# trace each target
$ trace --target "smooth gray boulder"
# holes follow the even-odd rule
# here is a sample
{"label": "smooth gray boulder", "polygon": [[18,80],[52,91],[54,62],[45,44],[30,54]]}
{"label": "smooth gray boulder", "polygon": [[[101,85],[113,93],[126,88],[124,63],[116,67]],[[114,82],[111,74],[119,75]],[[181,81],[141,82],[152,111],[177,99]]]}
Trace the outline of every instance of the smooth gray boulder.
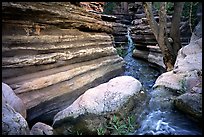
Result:
{"label": "smooth gray boulder", "polygon": [[37,122],[31,129],[31,133],[34,135],[53,135],[53,128],[52,127],[41,122]]}
{"label": "smooth gray boulder", "polygon": [[19,113],[25,118],[26,118],[26,107],[22,100],[20,99],[8,85],[4,83],[2,83],[2,95],[7,103],[12,107],[13,107],[15,111]]}
{"label": "smooth gray boulder", "polygon": [[[130,76],[121,76],[112,79],[108,82],[95,87],[88,90],[76,100],[67,108],[57,113],[54,118],[53,127],[54,128],[59,131],[64,132],[65,129],[85,131],[88,133],[95,132],[98,127],[106,121],[105,116],[111,113],[116,113],[127,114],[135,108],[137,112],[141,112],[143,108],[145,100],[145,92],[141,90],[142,86],[140,82],[136,79]],[[64,125],[62,124],[67,123]]]}
{"label": "smooth gray boulder", "polygon": [[14,110],[10,105],[10,104],[7,103],[5,98],[2,94],[2,134],[5,135],[30,135],[30,132],[27,121],[24,119],[22,115]]}
{"label": "smooth gray boulder", "polygon": [[174,100],[174,104],[177,108],[183,112],[185,112],[186,113],[199,122],[202,120],[202,94],[195,94],[189,93],[185,93],[178,97]]}

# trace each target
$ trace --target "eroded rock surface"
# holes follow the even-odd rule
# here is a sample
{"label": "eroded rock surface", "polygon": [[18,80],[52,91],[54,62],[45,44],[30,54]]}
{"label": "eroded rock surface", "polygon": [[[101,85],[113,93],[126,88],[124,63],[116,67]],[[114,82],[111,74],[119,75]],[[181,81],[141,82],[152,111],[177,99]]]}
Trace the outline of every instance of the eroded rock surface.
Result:
{"label": "eroded rock surface", "polygon": [[6,102],[6,100],[2,94],[2,135],[30,135],[30,132],[27,121],[24,119],[22,115],[14,110],[11,105]]}
{"label": "eroded rock surface", "polygon": [[181,110],[182,111],[193,117],[197,122],[201,122],[199,121],[202,120],[202,94],[198,94],[187,93],[183,94],[175,99],[174,102],[175,106]]}
{"label": "eroded rock surface", "polygon": [[53,135],[53,128],[50,126],[40,122],[37,122],[31,129],[32,136],[33,135]]}
{"label": "eroded rock surface", "polygon": [[10,86],[27,107],[28,122],[36,119],[39,121],[50,121],[56,113],[72,103],[75,99],[88,89],[121,74],[124,61],[117,54],[113,44],[113,37],[111,34],[113,30],[112,24],[102,20],[100,15],[86,11],[83,7],[76,6],[68,2],[64,3],[56,2],[37,2],[33,3],[19,2],[15,3],[11,2],[3,2],[2,7],[2,80]]}
{"label": "eroded rock surface", "polygon": [[121,76],[112,79],[108,82],[95,87],[88,90],[76,100],[67,108],[57,113],[54,118],[53,127],[57,130],[64,131],[68,129],[75,131],[86,131],[87,134],[91,132],[96,132],[96,130],[101,124],[103,125],[106,121],[104,117],[111,113],[119,113],[123,115],[125,114],[129,114],[130,112],[134,112],[134,115],[140,116],[139,115],[144,106],[146,100],[145,96],[146,96],[144,91],[141,91],[142,86],[140,82],[134,78],[130,76]]}
{"label": "eroded rock surface", "polygon": [[17,96],[16,95],[12,89],[7,84],[3,83],[2,84],[2,95],[6,102],[7,103],[17,112],[21,114],[25,119],[26,117],[26,107],[22,100]]}

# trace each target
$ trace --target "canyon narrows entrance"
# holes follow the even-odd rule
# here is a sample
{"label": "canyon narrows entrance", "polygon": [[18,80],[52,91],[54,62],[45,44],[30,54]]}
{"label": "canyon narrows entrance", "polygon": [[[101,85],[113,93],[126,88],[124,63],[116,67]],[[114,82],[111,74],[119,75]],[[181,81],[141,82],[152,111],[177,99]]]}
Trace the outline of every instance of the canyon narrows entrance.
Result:
{"label": "canyon narrows entrance", "polygon": [[[157,77],[162,74],[157,70],[151,67],[151,65],[146,61],[135,58],[132,57],[132,52],[134,48],[134,44],[131,38],[130,33],[130,27],[129,25],[127,32],[128,43],[127,46],[127,54],[124,58],[124,59],[126,63],[125,68],[124,75],[132,76],[140,81],[145,89],[150,98],[149,104],[147,104],[147,108],[144,108],[144,112],[141,115],[139,124],[140,128],[136,130],[133,134],[134,135],[201,135],[202,133],[202,129],[200,129],[196,123],[191,120],[185,115],[181,113],[176,110],[168,109],[163,110],[160,106],[159,102],[152,98],[150,97],[154,95],[154,91],[152,88],[157,78]],[[155,106],[155,102],[157,102],[156,104]]]}
{"label": "canyon narrows entrance", "polygon": [[150,90],[154,83],[156,79],[161,73],[150,65],[152,64],[147,63],[149,62],[139,59],[133,58],[132,56],[132,52],[135,46],[131,38],[130,33],[130,27],[128,27],[127,35],[126,35],[128,39],[127,50],[127,54],[124,58],[124,59],[126,63],[125,68],[124,75],[132,76],[140,81],[147,91]]}

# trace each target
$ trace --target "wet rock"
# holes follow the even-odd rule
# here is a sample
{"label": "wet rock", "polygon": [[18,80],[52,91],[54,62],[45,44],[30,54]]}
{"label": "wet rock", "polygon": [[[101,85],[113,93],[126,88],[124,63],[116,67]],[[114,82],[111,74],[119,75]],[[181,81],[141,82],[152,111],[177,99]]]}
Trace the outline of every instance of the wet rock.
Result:
{"label": "wet rock", "polygon": [[151,94],[151,98],[149,104],[150,104],[150,108],[151,110],[155,110],[168,111],[168,110],[173,108],[173,101],[175,98],[177,94],[176,94],[170,90],[164,87],[158,87],[152,91]]}
{"label": "wet rock", "polygon": [[142,86],[140,82],[132,77],[128,76],[121,76],[110,80],[109,82],[102,84],[94,88],[88,90],[70,105],[70,106],[56,114],[54,118],[53,127],[57,130],[64,131],[65,129],[69,129],[75,131],[87,131],[84,133],[88,133],[96,134],[96,129],[101,125],[105,124],[106,120],[105,117],[111,113],[119,113],[123,115],[130,113],[134,109],[136,110],[134,114],[139,114],[145,101],[145,93],[140,91]]}
{"label": "wet rock", "polygon": [[2,134],[5,135],[30,135],[30,131],[28,125],[28,124],[21,114],[17,112],[12,108],[10,104],[7,103],[6,98],[5,99],[3,95],[2,96]]}
{"label": "wet rock", "polygon": [[33,135],[53,135],[53,128],[50,126],[40,122],[37,122],[31,129],[32,136]]}
{"label": "wet rock", "polygon": [[26,117],[26,107],[22,100],[20,99],[8,85],[4,83],[2,83],[2,95],[6,102],[7,103],[17,112],[21,114],[25,119]]}
{"label": "wet rock", "polygon": [[187,93],[183,94],[175,99],[174,102],[175,106],[180,110],[184,112],[192,117],[199,122],[200,122],[201,119],[202,121],[202,94],[198,94]]}

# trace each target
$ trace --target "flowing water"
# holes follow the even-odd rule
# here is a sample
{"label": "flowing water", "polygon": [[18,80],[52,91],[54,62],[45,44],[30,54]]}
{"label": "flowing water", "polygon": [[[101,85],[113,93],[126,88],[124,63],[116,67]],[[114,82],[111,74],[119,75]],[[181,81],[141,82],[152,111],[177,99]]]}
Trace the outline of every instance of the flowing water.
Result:
{"label": "flowing water", "polygon": [[130,28],[128,28],[127,36],[128,40],[127,48],[127,54],[124,58],[125,62],[126,62],[124,75],[132,76],[140,81],[146,90],[151,99],[150,99],[149,103],[147,107],[141,115],[140,128],[136,130],[133,134],[134,135],[202,135],[202,131],[198,126],[197,124],[192,121],[183,114],[175,110],[165,110],[158,109],[159,107],[159,103],[157,108],[157,106],[152,107],[153,98],[151,98],[151,94],[153,93],[152,86],[153,86],[156,79],[160,74],[159,71],[151,67],[147,61],[136,59],[132,57],[132,51],[134,48],[134,44],[130,36]]}
{"label": "flowing water", "polygon": [[126,62],[124,75],[132,76],[140,81],[142,85],[147,89],[145,90],[150,90],[154,83],[156,79],[160,74],[160,72],[152,67],[151,66],[147,61],[142,60],[133,58],[132,56],[132,52],[134,48],[134,44],[130,36],[130,28],[128,28],[127,36],[128,40],[128,44],[127,54],[124,58],[125,62]]}

